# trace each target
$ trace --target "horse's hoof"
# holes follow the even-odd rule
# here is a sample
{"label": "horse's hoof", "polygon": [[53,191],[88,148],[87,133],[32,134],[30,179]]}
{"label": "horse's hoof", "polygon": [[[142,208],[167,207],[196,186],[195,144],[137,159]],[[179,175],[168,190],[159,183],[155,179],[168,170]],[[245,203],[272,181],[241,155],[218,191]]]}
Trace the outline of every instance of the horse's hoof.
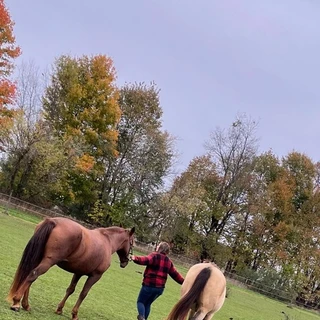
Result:
{"label": "horse's hoof", "polygon": [[26,306],[22,306],[25,311],[31,311],[31,307],[28,305]]}
{"label": "horse's hoof", "polygon": [[16,312],[18,312],[20,309],[20,307],[16,306],[11,306],[10,309]]}
{"label": "horse's hoof", "polygon": [[57,309],[55,312],[57,315],[62,315],[62,310]]}

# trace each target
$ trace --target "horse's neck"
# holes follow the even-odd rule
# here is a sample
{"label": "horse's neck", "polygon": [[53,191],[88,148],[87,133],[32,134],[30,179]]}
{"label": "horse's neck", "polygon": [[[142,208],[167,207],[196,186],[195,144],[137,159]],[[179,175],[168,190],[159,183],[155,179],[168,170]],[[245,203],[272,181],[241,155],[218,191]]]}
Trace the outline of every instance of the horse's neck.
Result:
{"label": "horse's neck", "polygon": [[112,253],[116,252],[120,248],[123,243],[125,239],[124,237],[125,233],[122,231],[118,229],[115,229],[112,227],[108,228],[102,228],[101,230],[104,235],[109,239],[110,245],[112,249]]}

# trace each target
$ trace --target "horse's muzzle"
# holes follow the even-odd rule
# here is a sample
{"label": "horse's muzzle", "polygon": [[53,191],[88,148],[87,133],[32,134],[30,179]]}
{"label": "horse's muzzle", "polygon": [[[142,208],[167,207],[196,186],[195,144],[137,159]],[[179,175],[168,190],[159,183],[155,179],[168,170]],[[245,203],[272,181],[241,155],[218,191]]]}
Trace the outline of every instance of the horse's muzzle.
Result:
{"label": "horse's muzzle", "polygon": [[120,266],[121,268],[125,268],[128,264],[129,260],[121,262],[120,261]]}

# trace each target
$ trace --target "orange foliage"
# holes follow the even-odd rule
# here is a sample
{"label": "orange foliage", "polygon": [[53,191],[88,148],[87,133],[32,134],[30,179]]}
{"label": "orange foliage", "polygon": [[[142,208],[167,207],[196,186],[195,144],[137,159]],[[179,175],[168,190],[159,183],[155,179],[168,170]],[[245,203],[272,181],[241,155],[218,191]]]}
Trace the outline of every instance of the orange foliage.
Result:
{"label": "orange foliage", "polygon": [[[16,114],[11,110],[6,107],[13,103],[15,95],[16,89],[15,83],[9,80],[8,77],[12,74],[13,64],[12,59],[17,58],[21,52],[19,47],[15,45],[15,38],[13,34],[13,26],[14,24],[6,7],[4,3],[4,0],[0,0],[0,124],[8,126],[11,122],[11,118]],[[0,141],[1,143],[1,136]]]}
{"label": "orange foliage", "polygon": [[13,102],[13,101],[15,94],[16,87],[14,83],[6,79],[1,79],[0,82],[0,110],[2,110],[2,113],[6,113],[7,116],[11,115],[8,109],[3,107],[10,104]]}
{"label": "orange foliage", "polygon": [[95,162],[93,157],[87,154],[84,154],[83,156],[79,158],[76,164],[76,168],[80,170],[81,171],[85,172],[89,172],[93,167]]}
{"label": "orange foliage", "polygon": [[273,183],[270,187],[272,195],[273,203],[274,207],[278,208],[283,214],[288,214],[291,212],[292,206],[293,188],[289,181],[287,176],[284,176],[279,179]]}
{"label": "orange foliage", "polygon": [[280,221],[276,227],[275,225],[274,231],[277,236],[278,239],[282,241],[284,241],[286,237],[290,230],[290,228],[285,222],[281,221],[281,223]]}
{"label": "orange foliage", "polygon": [[84,56],[77,58],[73,58],[69,56],[61,56],[56,62],[56,68],[51,86],[48,87],[45,95],[44,106],[47,120],[51,122],[58,133],[66,139],[70,136],[81,139],[83,143],[87,143],[90,147],[90,152],[96,159],[107,154],[118,155],[116,150],[118,135],[116,128],[121,116],[121,111],[118,103],[119,93],[115,84],[116,74],[112,59],[104,55],[92,56],[94,57]]}
{"label": "orange foliage", "polygon": [[15,38],[13,34],[13,27],[14,23],[11,19],[10,15],[4,3],[4,0],[0,0],[0,76],[6,76],[10,75],[12,70],[13,64],[10,60],[18,57],[22,53],[19,47],[15,45]]}

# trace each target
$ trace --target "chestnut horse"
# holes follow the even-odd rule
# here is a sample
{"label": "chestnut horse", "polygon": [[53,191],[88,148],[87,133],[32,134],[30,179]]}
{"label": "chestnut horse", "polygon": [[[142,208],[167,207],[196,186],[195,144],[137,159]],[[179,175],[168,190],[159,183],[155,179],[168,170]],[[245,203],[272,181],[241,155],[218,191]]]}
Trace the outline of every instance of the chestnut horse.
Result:
{"label": "chestnut horse", "polygon": [[199,263],[192,266],[187,273],[181,289],[181,298],[173,308],[168,316],[167,320],[185,320],[190,312],[188,320],[210,320],[213,316],[222,306],[224,302],[226,294],[226,280],[224,275],[216,265],[211,263]]}
{"label": "chestnut horse", "polygon": [[66,301],[74,291],[78,281],[84,275],[88,277],[76,303],[72,310],[72,320],[78,320],[78,310],[82,302],[90,289],[101,277],[111,264],[111,255],[116,251],[120,260],[120,267],[125,268],[128,263],[133,244],[134,227],[130,230],[119,227],[100,228],[89,230],[71,219],[60,218],[47,218],[36,226],[35,233],[29,241],[25,248],[8,295],[8,300],[13,302],[11,309],[17,312],[20,308],[20,301],[22,297],[22,307],[26,310],[30,310],[28,299],[29,291],[31,284],[41,275],[48,271],[49,268],[56,265],[65,270],[74,274],[73,277],[64,297],[58,305],[56,313],[61,314]]}

